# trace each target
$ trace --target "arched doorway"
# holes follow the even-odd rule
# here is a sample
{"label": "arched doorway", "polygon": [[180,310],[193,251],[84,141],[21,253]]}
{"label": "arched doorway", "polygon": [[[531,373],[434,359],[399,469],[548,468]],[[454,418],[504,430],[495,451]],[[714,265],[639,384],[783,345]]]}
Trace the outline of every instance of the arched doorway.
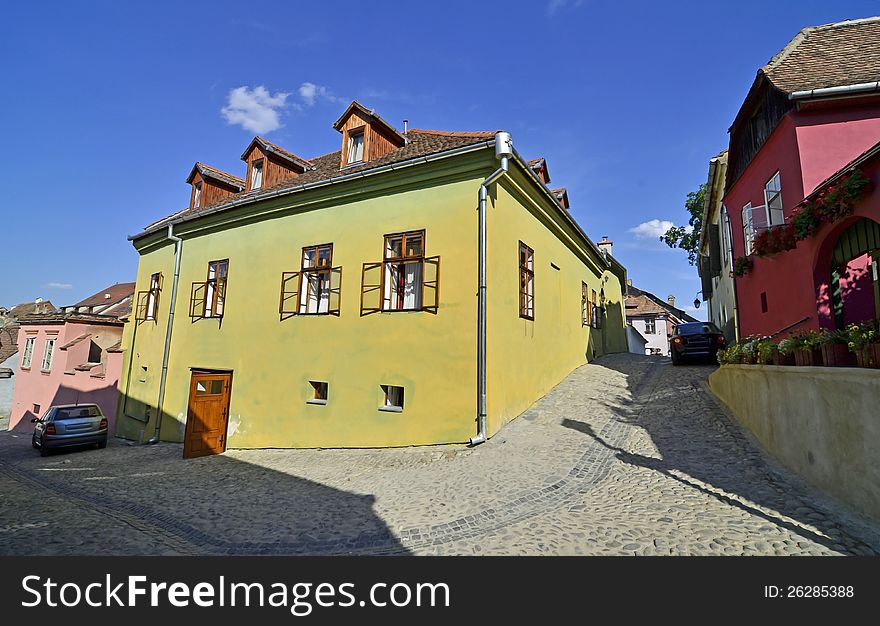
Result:
{"label": "arched doorway", "polygon": [[831,255],[830,305],[835,327],[840,329],[849,324],[879,319],[880,315],[880,282],[877,277],[880,272],[880,224],[870,219],[862,218],[852,224],[841,233],[836,242]]}

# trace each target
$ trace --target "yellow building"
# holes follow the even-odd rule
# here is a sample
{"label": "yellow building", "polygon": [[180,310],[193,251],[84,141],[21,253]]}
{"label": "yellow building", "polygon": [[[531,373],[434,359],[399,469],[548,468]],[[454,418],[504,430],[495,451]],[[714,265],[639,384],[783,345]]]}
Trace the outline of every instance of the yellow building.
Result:
{"label": "yellow building", "polygon": [[135,323],[127,325],[117,435],[133,439],[183,441],[185,457],[221,452],[228,447],[369,447],[483,441],[537,400],[576,367],[604,353],[627,350],[621,286],[626,284],[625,268],[591,242],[569,213],[564,189],[551,190],[545,161],[526,162],[517,154],[507,133],[467,133],[415,130],[401,133],[367,108],[353,102],[334,126],[342,135],[342,150],[306,161],[258,136],[241,156],[248,168],[244,180],[197,162],[188,180],[192,187],[190,206],[130,237],[140,256]]}

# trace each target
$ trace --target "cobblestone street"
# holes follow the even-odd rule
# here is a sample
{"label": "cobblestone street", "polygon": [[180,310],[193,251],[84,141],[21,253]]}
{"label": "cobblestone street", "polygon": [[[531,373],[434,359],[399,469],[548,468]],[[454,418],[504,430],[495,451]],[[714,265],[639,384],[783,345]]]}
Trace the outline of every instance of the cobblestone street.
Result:
{"label": "cobblestone street", "polygon": [[773,462],[720,409],[703,385],[711,366],[672,367],[666,358],[614,354],[575,371],[541,401],[484,445],[474,448],[457,445],[385,450],[232,450],[220,456],[183,461],[181,445],[130,446],[118,439],[105,449],[59,453],[43,459],[31,447],[29,434],[0,432],[0,554],[341,554],[646,555],[876,554],[878,529],[816,492]]}

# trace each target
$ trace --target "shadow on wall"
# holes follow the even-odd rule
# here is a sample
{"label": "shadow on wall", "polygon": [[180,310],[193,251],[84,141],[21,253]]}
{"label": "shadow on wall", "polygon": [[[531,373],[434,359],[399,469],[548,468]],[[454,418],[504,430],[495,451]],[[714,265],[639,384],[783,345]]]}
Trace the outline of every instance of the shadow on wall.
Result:
{"label": "shadow on wall", "polygon": [[59,386],[53,398],[47,405],[40,404],[40,415],[36,415],[31,408],[25,411],[21,419],[14,424],[10,423],[10,430],[16,432],[32,432],[33,426],[31,419],[42,415],[50,406],[68,404],[97,404],[108,419],[110,434],[115,433],[116,405],[121,396],[117,387],[113,384],[109,384],[103,387],[88,391],[84,391],[64,386]]}
{"label": "shadow on wall", "polygon": [[[374,510],[374,495],[352,493],[304,479],[283,468],[289,459],[299,460],[288,451],[237,451],[231,454],[182,459],[182,444],[130,445],[113,442],[106,450],[54,453],[49,460],[62,456],[96,470],[79,472],[74,483],[62,472],[36,472],[43,483],[58,485],[78,498],[136,518],[160,532],[141,533],[131,529],[131,542],[125,549],[128,554],[141,542],[156,542],[154,547],[205,554],[324,554],[377,553],[403,555],[410,554]],[[32,469],[45,464],[28,442],[20,452]],[[97,455],[106,455],[106,462],[96,463]],[[248,458],[260,459],[265,465],[248,462]]]}
{"label": "shadow on wall", "polygon": [[[753,516],[763,518],[769,522],[831,549],[841,549],[831,537],[840,536],[837,527],[830,519],[806,517],[804,503],[795,496],[788,496],[769,481],[762,460],[742,451],[751,444],[742,438],[737,426],[699,412],[716,410],[698,403],[681,402],[681,397],[693,398],[704,392],[695,390],[690,381],[678,382],[669,376],[669,384],[654,390],[651,400],[654,405],[682,406],[682,413],[675,414],[665,411],[641,413],[640,390],[627,381],[632,399],[620,398],[616,401],[598,400],[613,412],[615,421],[636,425],[646,430],[659,453],[656,457],[633,453],[608,443],[588,423],[565,418],[561,425],[582,433],[613,452],[618,460],[629,465],[646,468]],[[627,373],[613,363],[596,363],[600,367]],[[793,523],[785,518],[818,528],[816,532]],[[708,424],[689,424],[686,420],[711,420]],[[659,364],[657,356],[649,359]]]}

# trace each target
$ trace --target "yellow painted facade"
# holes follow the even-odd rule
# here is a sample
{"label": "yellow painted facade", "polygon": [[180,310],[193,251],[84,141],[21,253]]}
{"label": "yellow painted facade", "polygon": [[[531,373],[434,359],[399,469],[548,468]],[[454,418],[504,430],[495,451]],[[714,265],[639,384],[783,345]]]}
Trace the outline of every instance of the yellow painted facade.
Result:
{"label": "yellow painted facade", "polygon": [[[483,149],[367,178],[308,189],[175,224],[174,233],[183,239],[180,275],[160,435],[162,440],[183,441],[191,373],[195,369],[232,371],[227,447],[232,448],[291,447],[381,447],[468,441],[476,433],[477,199],[480,182],[498,166],[491,149]],[[626,351],[621,285],[626,280],[621,267],[613,274],[602,257],[561,216],[562,209],[514,162],[510,176],[496,186],[489,204],[488,285],[488,398],[490,435],[533,403],[574,368],[604,352]],[[157,320],[126,324],[125,357],[116,434],[141,441],[153,436],[174,262],[174,247],[162,232],[139,237],[135,243],[140,255],[136,290],[148,290],[151,273],[162,272],[164,281]],[[382,261],[384,234],[424,229],[426,256],[440,256],[439,308],[436,312],[383,312],[361,316],[362,264]],[[302,247],[332,242],[334,266],[342,266],[340,315],[295,316],[281,321],[278,311],[281,272],[299,270]],[[230,259],[224,318],[190,320],[190,284],[205,280],[209,261]],[[529,322],[518,317],[518,243],[520,239],[535,250],[535,321]],[[581,320],[581,281],[606,295],[607,313],[603,331],[583,327]],[[402,413],[382,411],[382,385],[404,386],[405,402]],[[309,380],[329,383],[327,405],[307,404],[313,393]]]}

